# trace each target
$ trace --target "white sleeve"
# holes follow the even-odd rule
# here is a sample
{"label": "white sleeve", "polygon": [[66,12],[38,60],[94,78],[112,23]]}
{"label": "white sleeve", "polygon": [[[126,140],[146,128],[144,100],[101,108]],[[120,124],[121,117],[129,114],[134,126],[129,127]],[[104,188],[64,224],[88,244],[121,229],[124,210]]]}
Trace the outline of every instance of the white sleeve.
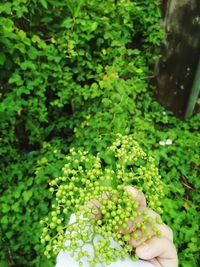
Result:
{"label": "white sleeve", "polygon": [[[57,256],[57,260],[56,265],[55,267],[80,267],[80,266],[76,260],[75,258],[70,256],[70,252],[62,251],[61,250]],[[127,254],[127,258],[123,261],[119,259],[115,262],[114,262],[107,266],[109,267],[151,267],[155,266],[145,261],[140,260],[136,261],[133,261]],[[93,249],[91,245],[85,245],[83,250],[87,250],[90,256],[91,255],[93,254]],[[90,266],[86,258],[83,258],[82,261],[83,263],[82,267],[90,267]],[[120,247],[112,238],[111,241],[111,246],[116,247]],[[69,225],[75,221],[75,215],[73,214],[70,219]],[[100,263],[95,266],[97,267],[102,267],[102,265]]]}

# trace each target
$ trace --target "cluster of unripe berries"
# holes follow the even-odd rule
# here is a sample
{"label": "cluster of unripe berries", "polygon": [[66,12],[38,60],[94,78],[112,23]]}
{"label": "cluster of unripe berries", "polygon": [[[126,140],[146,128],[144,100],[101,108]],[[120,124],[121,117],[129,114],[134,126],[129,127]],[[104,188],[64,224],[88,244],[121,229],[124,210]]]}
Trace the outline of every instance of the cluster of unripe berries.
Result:
{"label": "cluster of unripe berries", "polygon": [[[131,193],[126,191],[126,186],[131,185],[144,192],[149,206],[151,208],[161,214],[160,199],[163,195],[163,186],[153,159],[147,155],[134,140],[132,136],[127,136],[117,135],[116,141],[108,149],[113,155],[115,159],[114,164],[109,165],[102,161],[100,154],[94,156],[85,151],[76,151],[72,148],[69,155],[65,158],[67,162],[63,168],[63,175],[50,182],[50,191],[56,194],[56,202],[52,205],[52,210],[48,217],[41,222],[44,226],[41,241],[45,246],[45,256],[50,257],[53,253],[57,254],[61,250],[70,251],[81,266],[83,257],[87,257],[91,267],[93,267],[100,262],[106,266],[110,263],[118,258],[125,258],[129,254],[135,257],[133,248],[130,244],[131,239],[137,240],[138,238],[148,240],[153,234],[160,235],[152,220],[145,209],[139,209],[140,203],[131,198]],[[76,213],[76,221],[72,224],[68,225],[69,218],[72,213]],[[85,249],[85,244],[90,244],[93,248],[93,255],[90,255]],[[115,240],[120,246],[115,248],[110,246],[111,238]],[[153,230],[149,234],[148,227],[150,223]],[[134,227],[134,231],[130,231],[130,221]]]}

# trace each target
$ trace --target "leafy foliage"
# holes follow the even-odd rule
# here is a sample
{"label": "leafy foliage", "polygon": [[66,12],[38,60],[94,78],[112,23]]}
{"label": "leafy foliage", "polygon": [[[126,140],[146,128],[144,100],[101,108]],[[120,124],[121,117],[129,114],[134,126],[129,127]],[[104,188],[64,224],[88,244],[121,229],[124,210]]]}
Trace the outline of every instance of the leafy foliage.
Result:
{"label": "leafy foliage", "polygon": [[[167,195],[163,202],[165,213],[164,218],[174,231],[176,243],[179,249],[180,266],[194,267],[198,265],[197,215],[198,201],[197,189],[199,185],[197,178],[199,170],[199,134],[198,129],[199,115],[183,123],[164,110],[153,100],[149,80],[151,74],[149,67],[157,58],[156,50],[163,35],[159,22],[160,16],[159,6],[156,0],[118,1],[80,0],[69,1],[45,0],[2,0],[0,4],[0,91],[0,155],[1,185],[0,189],[1,223],[0,258],[11,266],[53,266],[42,255],[43,248],[39,240],[40,230],[39,219],[48,214],[48,209],[54,200],[48,189],[49,180],[60,175],[61,170],[65,163],[65,157],[70,146],[82,147],[93,152],[101,152],[106,162],[110,160],[104,149],[110,145],[116,133],[127,134],[131,133],[145,151],[153,154],[159,164]],[[161,146],[159,142],[171,138],[172,145]]]}
{"label": "leafy foliage", "polygon": [[58,140],[54,139],[51,143],[44,142],[42,148],[38,151],[33,151],[19,157],[15,162],[11,162],[9,166],[3,168],[0,176],[4,179],[4,183],[2,183],[0,200],[1,204],[1,248],[1,260],[9,258],[10,265],[28,266],[28,262],[31,262],[31,266],[50,266],[43,255],[43,249],[39,243],[39,239],[41,232],[41,228],[39,224],[40,216],[45,216],[48,211],[48,206],[51,201],[51,193],[49,192],[47,182],[54,177],[57,177],[61,172],[64,161],[66,151],[61,147],[65,145]]}

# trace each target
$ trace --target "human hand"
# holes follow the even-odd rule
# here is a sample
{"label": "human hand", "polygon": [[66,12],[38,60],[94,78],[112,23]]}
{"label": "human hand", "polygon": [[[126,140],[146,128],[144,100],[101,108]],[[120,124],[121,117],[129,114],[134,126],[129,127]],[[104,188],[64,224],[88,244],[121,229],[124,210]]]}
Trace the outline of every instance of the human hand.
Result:
{"label": "human hand", "polygon": [[[135,251],[138,257],[151,263],[158,267],[178,267],[178,259],[176,249],[173,243],[173,233],[171,229],[167,225],[163,224],[157,224],[156,227],[161,231],[161,237],[157,237],[152,235],[151,239],[147,240],[143,240],[137,239],[139,240],[130,239],[130,243],[135,249]],[[132,198],[140,203],[140,209],[146,209],[146,201],[143,193],[139,193],[136,189],[132,187],[127,187],[127,191],[131,193]],[[148,215],[155,221],[160,216],[152,210],[147,208]],[[145,241],[145,246],[140,244]],[[151,233],[151,227],[149,224],[149,230]]]}
{"label": "human hand", "polygon": [[[138,210],[141,211],[145,210],[147,212],[148,216],[152,218],[152,223],[147,226],[148,232],[151,237],[147,239],[147,238],[142,235],[142,231],[137,229],[136,228],[135,224],[142,221],[143,219],[142,217],[138,217],[134,222],[129,221],[128,224],[129,230],[128,232],[130,235],[137,232],[138,238],[131,238],[129,242],[130,244],[135,250],[136,255],[141,259],[151,263],[155,266],[160,267],[178,267],[178,259],[176,249],[173,243],[173,233],[171,229],[167,225],[163,224],[158,224],[156,220],[161,218],[157,213],[152,210],[147,208],[146,201],[144,194],[132,187],[127,187],[126,191],[129,192],[133,200],[139,202]],[[93,210],[95,215],[96,220],[100,220],[103,215],[99,214],[99,209],[102,205],[97,200],[93,200],[92,204],[97,208]],[[160,232],[160,237],[158,238],[153,231],[153,227],[156,227]],[[121,234],[127,234],[127,231],[121,230]],[[105,194],[104,198],[109,198],[109,195]]]}

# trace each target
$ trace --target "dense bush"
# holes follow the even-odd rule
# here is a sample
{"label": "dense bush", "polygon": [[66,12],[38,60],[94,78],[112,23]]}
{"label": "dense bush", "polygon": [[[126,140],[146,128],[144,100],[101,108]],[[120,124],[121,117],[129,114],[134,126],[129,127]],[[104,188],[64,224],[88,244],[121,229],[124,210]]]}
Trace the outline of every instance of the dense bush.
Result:
{"label": "dense bush", "polygon": [[[113,65],[113,60],[119,57],[124,60],[120,61],[121,67],[126,66],[123,76],[125,78],[143,71],[138,66],[146,58],[151,62],[151,51],[155,44],[159,43],[160,35],[158,29],[157,19],[160,13],[153,0],[148,4],[144,4],[145,1],[118,1],[115,5],[115,1],[44,1],[21,1],[3,1],[0,6],[1,52],[1,100],[2,140],[3,144],[11,143],[21,147],[41,144],[42,141],[57,135],[62,136],[68,134],[68,119],[71,109],[76,109],[84,99],[92,99],[100,94],[93,91],[92,84],[103,77],[108,66]],[[142,49],[146,48],[144,52],[146,56],[142,59],[138,57],[140,52],[137,47]],[[6,145],[2,152],[6,154]],[[128,69],[126,64],[131,64]]]}
{"label": "dense bush", "polygon": [[38,151],[33,151],[21,156],[2,170],[1,177],[5,180],[1,184],[1,190],[2,194],[0,198],[1,204],[1,259],[6,259],[11,265],[18,266],[48,266],[48,264],[43,256],[43,250],[39,241],[40,231],[40,227],[39,223],[41,216],[45,216],[48,212],[48,205],[51,201],[51,194],[48,189],[48,181],[54,177],[60,175],[64,161],[66,150],[61,147],[66,145],[55,139],[51,142],[44,142],[40,150]]}
{"label": "dense bush", "polygon": [[[113,134],[118,133],[125,134],[132,133],[145,150],[152,154],[158,161],[168,197],[163,202],[165,211],[164,218],[173,229],[175,234],[175,241],[178,246],[181,266],[198,266],[197,249],[197,218],[198,197],[197,199],[198,151],[199,135],[198,131],[199,115],[185,122],[180,121],[168,113],[153,100],[148,82],[151,75],[149,68],[156,59],[156,50],[163,35],[159,25],[160,14],[159,7],[156,0],[114,1],[83,0],[79,1],[33,0],[14,0],[0,2],[0,90],[0,161],[1,171],[0,204],[1,226],[0,255],[1,261],[13,266],[52,266],[43,256],[43,247],[39,244],[40,229],[39,220],[48,213],[48,208],[53,200],[48,188],[48,181],[60,174],[69,146],[83,147],[93,152],[99,151],[103,153],[105,161],[109,161],[109,156],[104,152],[104,148],[111,143]],[[158,142],[173,139],[172,145],[162,145]]]}

